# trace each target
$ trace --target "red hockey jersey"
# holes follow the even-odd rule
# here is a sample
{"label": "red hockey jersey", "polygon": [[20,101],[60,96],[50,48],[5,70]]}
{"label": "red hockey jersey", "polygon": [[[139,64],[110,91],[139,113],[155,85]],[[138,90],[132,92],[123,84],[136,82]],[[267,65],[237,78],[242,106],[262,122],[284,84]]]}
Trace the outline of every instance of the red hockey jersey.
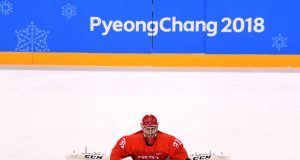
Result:
{"label": "red hockey jersey", "polygon": [[146,145],[146,141],[144,138],[143,132],[139,131],[131,135],[122,137],[117,143],[112,150],[110,157],[110,160],[120,160],[122,159],[130,156],[134,160],[164,160],[168,159],[173,160],[186,160],[188,157],[187,153],[181,141],[175,138],[175,137],[159,131],[158,130],[156,139],[153,145],[151,146]]}

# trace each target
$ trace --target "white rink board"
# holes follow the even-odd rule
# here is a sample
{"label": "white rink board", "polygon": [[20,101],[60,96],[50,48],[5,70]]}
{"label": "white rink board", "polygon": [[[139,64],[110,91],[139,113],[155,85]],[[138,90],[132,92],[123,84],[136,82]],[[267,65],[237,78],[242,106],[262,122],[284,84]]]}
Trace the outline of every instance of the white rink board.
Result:
{"label": "white rink board", "polygon": [[154,69],[95,69],[87,68],[67,69],[57,68],[53,69],[47,68],[40,69],[32,68],[23,69],[22,68],[0,68],[0,143],[0,160],[33,160],[37,159],[48,160],[65,160],[65,155],[75,150],[81,152],[86,145],[90,151],[109,154],[116,141],[123,135],[133,133],[139,129],[139,122],[144,114],[151,113],[157,115],[160,123],[160,130],[174,135],[182,141],[189,153],[207,153],[211,151],[217,153],[223,152],[229,154],[232,160],[300,160],[300,71],[282,70],[273,71],[267,70],[221,70],[216,69],[192,70],[167,70],[161,71]]}

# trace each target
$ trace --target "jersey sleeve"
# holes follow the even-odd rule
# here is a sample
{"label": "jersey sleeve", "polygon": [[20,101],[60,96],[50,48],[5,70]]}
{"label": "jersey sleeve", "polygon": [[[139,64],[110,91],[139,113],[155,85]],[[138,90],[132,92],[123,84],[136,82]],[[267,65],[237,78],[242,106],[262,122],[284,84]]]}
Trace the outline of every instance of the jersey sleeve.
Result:
{"label": "jersey sleeve", "polygon": [[126,150],[126,136],[125,136],[121,138],[120,138],[112,150],[110,157],[110,160],[120,160],[129,156],[128,152]]}
{"label": "jersey sleeve", "polygon": [[173,160],[184,160],[188,159],[188,155],[186,150],[183,145],[183,143],[179,140],[175,138],[172,140],[171,149],[171,154],[172,154],[171,156]]}

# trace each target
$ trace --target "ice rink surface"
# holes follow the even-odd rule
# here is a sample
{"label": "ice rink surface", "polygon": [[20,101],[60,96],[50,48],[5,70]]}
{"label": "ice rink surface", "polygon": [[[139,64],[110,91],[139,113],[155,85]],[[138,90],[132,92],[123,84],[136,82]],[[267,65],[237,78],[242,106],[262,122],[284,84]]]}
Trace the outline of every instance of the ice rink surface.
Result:
{"label": "ice rink surface", "polygon": [[160,123],[159,130],[174,135],[183,142],[189,154],[195,153],[222,152],[229,154],[232,160],[300,160],[300,70],[285,69],[281,70],[209,69],[153,69],[149,68],[133,69],[103,68],[68,68],[0,67],[0,74],[0,160],[64,160],[67,153],[82,152],[87,145],[89,152],[99,152],[109,154],[118,139],[122,136],[139,130],[139,124],[143,115],[151,112],[157,116]]}

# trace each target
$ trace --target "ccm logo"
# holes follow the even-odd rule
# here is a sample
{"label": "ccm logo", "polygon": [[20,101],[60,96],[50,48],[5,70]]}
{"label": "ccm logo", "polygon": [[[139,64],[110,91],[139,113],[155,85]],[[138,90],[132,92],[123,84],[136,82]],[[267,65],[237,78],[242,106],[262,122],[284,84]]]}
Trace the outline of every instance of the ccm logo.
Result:
{"label": "ccm logo", "polygon": [[207,156],[203,155],[205,156],[201,156],[193,157],[193,160],[199,160],[206,159],[210,159],[212,157],[208,155]]}
{"label": "ccm logo", "polygon": [[102,159],[104,157],[102,156],[98,156],[100,155],[94,156],[96,155],[85,155],[85,158],[90,159],[88,158],[93,159]]}

